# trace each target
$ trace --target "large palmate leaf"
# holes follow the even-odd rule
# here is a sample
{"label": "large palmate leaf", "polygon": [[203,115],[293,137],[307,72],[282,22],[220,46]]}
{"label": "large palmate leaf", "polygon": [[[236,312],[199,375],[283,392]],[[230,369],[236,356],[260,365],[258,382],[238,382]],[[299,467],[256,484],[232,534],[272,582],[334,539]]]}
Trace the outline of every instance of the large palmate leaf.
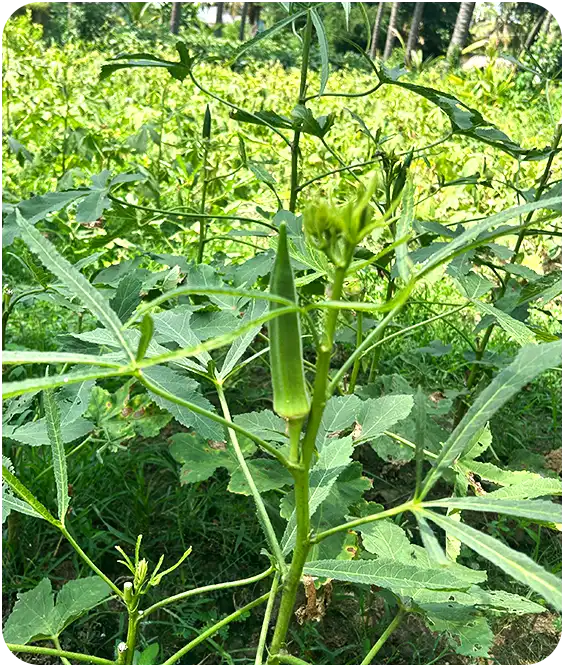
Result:
{"label": "large palmate leaf", "polygon": [[[90,393],[94,384],[93,380],[76,385],[62,388],[54,396],[60,415],[60,427],[63,443],[71,442],[89,433],[94,428],[92,422],[82,417],[87,407]],[[28,421],[21,426],[3,425],[3,435],[24,444],[35,446],[44,445],[49,443],[46,418],[42,418],[32,422]],[[59,363],[54,353],[50,358],[45,358],[44,362]],[[96,357],[91,357],[86,363],[92,364],[96,361]],[[71,354],[65,361],[70,363],[74,362]],[[48,352],[47,357],[52,354]]]}
{"label": "large palmate leaf", "polygon": [[561,495],[562,491],[561,479],[557,478],[544,477],[536,473],[523,470],[508,470],[500,468],[491,463],[468,460],[466,454],[456,465],[456,470],[466,475],[478,476],[482,479],[502,487],[488,493],[488,497],[520,499],[527,499],[550,495]]}
{"label": "large palmate leaf", "polygon": [[[180,480],[183,485],[208,480],[218,468],[226,468],[230,474],[231,478],[228,488],[232,493],[239,493],[245,495],[252,494],[236,456],[230,444],[224,441],[219,441],[208,443],[196,434],[175,434],[171,439],[172,443],[170,453],[182,466],[180,472]],[[258,491],[263,492],[274,489],[280,489],[293,482],[289,472],[283,468],[279,462],[271,459],[252,459],[247,462]],[[245,458],[253,455],[257,448],[246,439],[242,444],[242,451]]]}
{"label": "large palmate leaf", "polygon": [[519,581],[536,591],[555,607],[560,610],[562,606],[561,597],[561,581],[554,575],[548,572],[526,555],[512,549],[499,540],[481,532],[463,523],[455,521],[451,518],[431,511],[417,510],[422,511],[425,517],[444,529],[469,547]]}
{"label": "large palmate leaf", "polygon": [[88,189],[57,192],[53,192],[42,195],[35,196],[27,200],[21,201],[6,217],[3,223],[3,228],[2,232],[3,240],[3,246],[7,246],[11,245],[16,237],[20,235],[20,229],[16,221],[16,209],[32,226],[45,218],[51,213],[61,210],[69,204],[87,195],[89,191]]}
{"label": "large palmate leaf", "polygon": [[25,593],[18,595],[18,599],[3,629],[4,641],[8,643],[23,644],[42,639],[55,638],[71,623],[104,600],[110,592],[110,586],[98,577],[94,576],[70,581],[59,590],[55,604],[49,579],[45,578],[33,589]]}
{"label": "large palmate leaf", "polygon": [[51,447],[54,474],[56,483],[58,514],[60,520],[63,524],[69,504],[68,487],[68,481],[66,455],[61,429],[60,413],[57,402],[55,400],[52,390],[45,390],[43,393],[43,402],[45,413],[47,431]]}
{"label": "large palmate leaf", "polygon": [[360,408],[358,416],[358,422],[361,427],[361,434],[356,437],[356,443],[371,441],[376,439],[398,422],[407,418],[411,412],[414,402],[413,396],[407,394],[403,395],[395,395],[385,396],[375,399],[369,399],[363,402]]}
{"label": "large palmate leaf", "polygon": [[[162,366],[148,368],[143,373],[153,385],[193,405],[215,414],[215,407],[198,391],[199,385],[196,381],[169,368]],[[189,408],[162,397],[153,391],[149,391],[150,396],[156,404],[170,413],[178,422],[187,427],[192,428],[203,438],[220,441],[224,439],[224,428],[215,421]]]}
{"label": "large palmate leaf", "polygon": [[485,243],[487,239],[480,236],[485,232],[494,227],[499,226],[508,221],[519,216],[527,214],[550,205],[560,204],[561,199],[556,197],[544,202],[533,202],[510,208],[473,224],[461,234],[457,236],[448,243],[437,243],[423,248],[425,255],[418,260],[422,265],[420,276],[428,273],[457,255],[464,252],[481,241]]}
{"label": "large palmate leaf", "polygon": [[[311,470],[309,488],[309,515],[313,515],[319,506],[328,496],[331,488],[339,476],[351,462],[353,450],[353,442],[350,435],[344,438],[327,441],[320,453],[319,458]],[[286,554],[294,547],[297,528],[296,514],[294,509],[295,503],[294,494],[292,492],[284,497],[281,507],[282,516],[289,519],[282,541],[282,548]]]}
{"label": "large palmate leaf", "polygon": [[233,422],[245,428],[258,437],[270,442],[274,442],[284,444],[288,443],[288,437],[285,432],[286,428],[286,422],[269,410],[240,414],[233,417]]}
{"label": "large palmate leaf", "polygon": [[554,342],[536,346],[529,346],[522,348],[513,362],[499,373],[490,384],[477,398],[474,403],[443,446],[433,468],[428,474],[421,493],[425,496],[444,472],[448,468],[462,455],[471,442],[476,433],[480,431],[495,413],[522,387],[547,369],[557,366],[561,360],[561,342]]}
{"label": "large palmate leaf", "polygon": [[425,621],[430,630],[447,634],[450,644],[458,654],[474,658],[488,658],[490,650],[493,644],[494,635],[484,614],[477,610],[462,606],[449,603],[420,605],[425,613]]}
{"label": "large palmate leaf", "polygon": [[561,520],[561,505],[549,501],[535,500],[519,500],[494,497],[487,496],[465,497],[454,497],[431,501],[424,503],[424,507],[444,507],[485,512],[492,512],[531,519],[535,521],[559,524]]}
{"label": "large palmate leaf", "polygon": [[[45,520],[55,526],[60,528],[60,524],[49,511],[27,488],[15,475],[12,464],[8,458],[3,456],[2,472],[3,490],[3,496],[8,497],[9,508],[31,516],[37,516]],[[10,502],[13,492],[15,500]],[[4,486],[9,487],[9,492]]]}
{"label": "large palmate leaf", "polygon": [[38,255],[43,264],[58,277],[61,281],[112,334],[125,352],[131,354],[130,350],[121,331],[121,323],[118,317],[109,304],[103,297],[76,268],[60,255],[52,244],[38,231],[23,218],[20,213],[16,210],[16,220],[22,232],[23,239],[33,252]]}
{"label": "large palmate leaf", "polygon": [[514,318],[503,311],[487,303],[479,301],[474,301],[478,310],[494,318],[498,323],[509,335],[513,339],[523,346],[528,344],[532,344],[536,342],[536,336],[524,323]]}
{"label": "large palmate leaf", "polygon": [[[314,533],[322,532],[344,522],[352,509],[365,503],[363,496],[372,486],[371,480],[362,475],[362,465],[358,462],[353,461],[340,474],[332,485],[326,498],[319,506],[311,518],[311,526]],[[351,534],[337,533],[312,546],[308,555],[308,560],[340,558],[344,555],[348,559],[356,553],[356,548],[349,549],[345,547]]]}
{"label": "large palmate leaf", "polygon": [[[422,569],[437,568],[436,557],[427,549],[411,543],[404,529],[389,519],[385,519],[360,525],[358,529],[362,536],[362,543],[366,551],[386,560],[394,561]],[[486,572],[472,569],[451,561],[441,561],[438,570],[449,572],[467,585],[477,584],[485,581],[487,577]],[[429,600],[440,601],[434,596],[429,596],[428,592],[421,589],[415,594],[411,591],[415,598],[420,601]],[[458,595],[456,599],[459,603],[474,604],[474,599]]]}
{"label": "large palmate leaf", "polygon": [[[7,483],[3,479],[2,484],[2,522],[3,524],[12,510],[37,518],[43,518],[42,514],[37,511],[27,502],[20,497],[14,495]],[[9,472],[13,474],[14,472],[13,466],[10,459],[4,456],[3,457],[3,467]]]}
{"label": "large palmate leaf", "polygon": [[340,432],[354,425],[362,406],[361,400],[356,396],[352,394],[343,396],[334,396],[329,399],[324,410],[316,441],[316,445],[320,452],[323,448],[324,444]]}
{"label": "large palmate leaf", "polygon": [[468,583],[464,582],[448,571],[437,569],[424,569],[387,559],[379,558],[378,559],[345,561],[341,560],[329,560],[308,562],[305,566],[305,573],[317,577],[327,577],[341,581],[380,586],[403,595],[409,591],[415,591],[420,588],[440,590],[458,589],[462,590],[469,587]]}
{"label": "large palmate leaf", "polygon": [[330,72],[329,56],[327,35],[321,18],[316,9],[311,9],[311,18],[318,38],[321,61],[321,80],[319,92],[319,96],[323,94],[327,84]]}
{"label": "large palmate leaf", "polygon": [[521,147],[491,123],[485,120],[481,113],[465,104],[451,94],[398,79],[407,70],[389,70],[382,66],[378,74],[382,83],[398,86],[422,96],[440,108],[449,118],[453,134],[465,135],[498,148],[521,160],[535,160],[547,158],[552,151],[549,147],[542,149],[526,149]]}
{"label": "large palmate leaf", "polygon": [[[238,362],[254,339],[262,326],[258,325],[251,329],[235,340],[231,345],[224,360],[218,375],[220,379],[226,378],[236,366]],[[238,322],[239,326],[245,323],[253,320],[263,315],[268,309],[268,304],[264,301],[253,301],[246,310],[243,317]]]}

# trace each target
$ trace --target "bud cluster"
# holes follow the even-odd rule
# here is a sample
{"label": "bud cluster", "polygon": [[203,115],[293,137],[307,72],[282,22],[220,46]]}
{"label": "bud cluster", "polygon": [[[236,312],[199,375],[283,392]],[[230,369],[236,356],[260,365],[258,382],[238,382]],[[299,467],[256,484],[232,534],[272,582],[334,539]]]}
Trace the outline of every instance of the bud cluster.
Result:
{"label": "bud cluster", "polygon": [[373,210],[369,203],[376,188],[376,180],[372,179],[369,187],[361,192],[355,201],[350,202],[343,206],[336,206],[331,203],[324,201],[308,205],[304,213],[304,228],[308,238],[315,247],[325,253],[336,266],[343,267],[347,265],[355,247],[372,229]]}

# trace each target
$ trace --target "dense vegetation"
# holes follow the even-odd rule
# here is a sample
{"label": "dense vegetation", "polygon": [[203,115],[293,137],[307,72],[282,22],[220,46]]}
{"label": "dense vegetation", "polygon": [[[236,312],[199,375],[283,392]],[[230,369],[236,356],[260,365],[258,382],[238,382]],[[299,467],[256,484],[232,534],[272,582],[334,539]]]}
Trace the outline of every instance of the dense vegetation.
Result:
{"label": "dense vegetation", "polygon": [[[194,13],[186,9],[178,38],[143,22],[130,2],[129,22],[87,34],[76,13],[71,31],[59,7],[42,26],[31,21],[31,10],[10,18],[4,30],[3,474],[5,642],[25,660],[107,664],[213,664],[530,663],[550,654],[560,633],[561,281],[560,75],[555,61],[519,51],[511,68],[492,59],[484,69],[466,71],[414,56],[409,71],[395,67],[405,54],[398,48],[386,64],[367,55],[374,12],[349,4],[284,3],[270,9],[270,29],[241,45],[231,25],[220,40],[211,30],[192,31]],[[445,17],[439,51],[445,50],[456,13]]]}

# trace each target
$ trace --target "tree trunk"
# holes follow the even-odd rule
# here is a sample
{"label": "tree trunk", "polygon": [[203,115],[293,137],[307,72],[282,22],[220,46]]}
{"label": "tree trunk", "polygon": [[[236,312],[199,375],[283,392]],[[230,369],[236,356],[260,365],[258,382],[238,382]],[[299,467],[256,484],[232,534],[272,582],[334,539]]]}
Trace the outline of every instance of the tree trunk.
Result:
{"label": "tree trunk", "polygon": [[217,9],[216,18],[216,26],[215,35],[219,37],[222,33],[223,21],[223,14],[224,2],[219,2],[215,4]]}
{"label": "tree trunk", "polygon": [[542,21],[541,33],[545,35],[547,35],[549,32],[553,16],[546,10],[545,16],[543,22]]}
{"label": "tree trunk", "polygon": [[415,8],[408,38],[406,47],[405,60],[406,63],[409,67],[411,63],[411,56],[417,47],[420,28],[424,7],[424,2],[416,2]]}
{"label": "tree trunk", "polygon": [[459,61],[459,56],[465,45],[467,40],[475,6],[475,2],[462,2],[458,13],[454,29],[447,53],[447,57],[449,61],[455,64]]}
{"label": "tree trunk", "polygon": [[239,31],[239,41],[244,41],[245,32],[245,28],[248,11],[248,7],[249,3],[243,1],[242,8],[241,21]]}
{"label": "tree trunk", "polygon": [[377,44],[380,30],[381,26],[382,16],[384,7],[384,3],[380,1],[378,8],[373,30],[370,49],[370,55],[373,60],[378,53]]}
{"label": "tree trunk", "polygon": [[180,22],[181,18],[181,14],[182,2],[173,2],[172,5],[171,15],[170,22],[170,32],[175,35],[177,35],[179,31]]}
{"label": "tree trunk", "polygon": [[395,39],[395,34],[397,27],[398,11],[400,2],[394,2],[390,4],[392,4],[390,17],[385,46],[383,56],[383,62],[389,59],[392,53]]}
{"label": "tree trunk", "polygon": [[537,37],[543,22],[548,12],[546,9],[538,18],[528,35],[525,42],[524,47],[526,51],[530,49]]}

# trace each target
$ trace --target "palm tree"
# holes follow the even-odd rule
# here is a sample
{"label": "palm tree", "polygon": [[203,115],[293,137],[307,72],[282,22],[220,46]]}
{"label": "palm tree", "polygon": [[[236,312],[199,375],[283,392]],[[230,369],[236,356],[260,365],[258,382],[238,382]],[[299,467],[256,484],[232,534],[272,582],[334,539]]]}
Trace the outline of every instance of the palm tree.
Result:
{"label": "palm tree", "polygon": [[536,38],[549,11],[545,10],[537,19],[534,25],[528,35],[525,42],[524,47],[526,51],[530,49]]}
{"label": "palm tree", "polygon": [[248,11],[248,7],[250,3],[244,2],[242,4],[241,21],[239,31],[239,41],[244,41],[245,28]]}
{"label": "palm tree", "polygon": [[380,30],[381,26],[382,16],[384,7],[384,3],[380,1],[378,8],[375,21],[371,40],[370,51],[370,55],[373,60],[378,53],[377,44]]}
{"label": "palm tree", "polygon": [[415,8],[406,47],[405,60],[406,63],[409,67],[411,63],[411,55],[415,50],[418,43],[419,32],[424,8],[424,2],[416,2]]}
{"label": "palm tree", "polygon": [[215,36],[221,36],[222,32],[223,20],[223,16],[224,2],[217,2],[216,5],[217,12],[216,15],[216,24],[217,28],[215,32]]}
{"label": "palm tree", "polygon": [[458,62],[460,54],[464,47],[467,40],[475,6],[475,2],[462,2],[460,6],[451,40],[448,48],[447,55],[448,60],[455,64]]}
{"label": "palm tree", "polygon": [[173,2],[172,5],[171,15],[170,22],[170,32],[175,35],[178,34],[181,17],[182,2]]}
{"label": "palm tree", "polygon": [[386,41],[383,56],[384,61],[388,60],[392,53],[397,29],[399,2],[394,2],[390,4],[392,4]]}

